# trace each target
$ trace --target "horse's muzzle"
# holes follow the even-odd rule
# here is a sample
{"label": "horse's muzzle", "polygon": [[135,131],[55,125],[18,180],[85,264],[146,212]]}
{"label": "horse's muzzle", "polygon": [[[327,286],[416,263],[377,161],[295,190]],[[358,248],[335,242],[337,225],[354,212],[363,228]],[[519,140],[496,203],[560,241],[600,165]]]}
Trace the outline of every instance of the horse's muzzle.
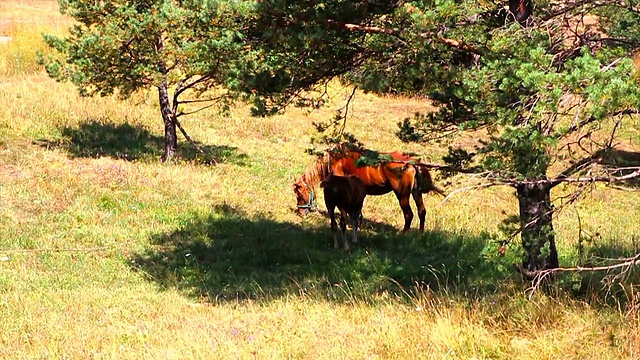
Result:
{"label": "horse's muzzle", "polygon": [[304,208],[298,208],[297,211],[296,211],[299,216],[304,217],[310,212],[310,208],[306,207]]}

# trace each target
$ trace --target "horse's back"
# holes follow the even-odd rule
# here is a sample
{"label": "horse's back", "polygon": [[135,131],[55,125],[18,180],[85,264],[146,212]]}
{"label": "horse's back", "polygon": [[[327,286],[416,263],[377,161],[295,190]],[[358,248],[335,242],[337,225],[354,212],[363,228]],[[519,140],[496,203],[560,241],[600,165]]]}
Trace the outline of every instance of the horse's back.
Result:
{"label": "horse's back", "polygon": [[336,206],[350,210],[361,209],[363,203],[366,196],[366,188],[364,184],[357,176],[353,175],[342,176],[332,174],[323,181],[320,186],[324,188],[324,196],[327,207]]}
{"label": "horse's back", "polygon": [[363,155],[359,152],[355,151],[351,151],[346,153],[340,154],[331,159],[331,173],[342,176],[354,175],[360,179],[364,185],[368,195],[380,195],[385,194],[391,191],[400,191],[407,184],[411,187],[415,175],[415,171],[407,162],[411,157],[399,152],[388,153],[394,161],[381,163],[374,165],[370,165],[358,166],[357,161]]}

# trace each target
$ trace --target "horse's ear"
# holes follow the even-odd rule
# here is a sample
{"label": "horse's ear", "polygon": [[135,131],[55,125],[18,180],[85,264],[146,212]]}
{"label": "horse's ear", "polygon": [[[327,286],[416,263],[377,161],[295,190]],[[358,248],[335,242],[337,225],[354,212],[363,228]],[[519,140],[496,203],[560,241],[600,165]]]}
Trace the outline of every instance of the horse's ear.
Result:
{"label": "horse's ear", "polygon": [[323,188],[327,185],[327,181],[324,180],[320,182],[320,187]]}

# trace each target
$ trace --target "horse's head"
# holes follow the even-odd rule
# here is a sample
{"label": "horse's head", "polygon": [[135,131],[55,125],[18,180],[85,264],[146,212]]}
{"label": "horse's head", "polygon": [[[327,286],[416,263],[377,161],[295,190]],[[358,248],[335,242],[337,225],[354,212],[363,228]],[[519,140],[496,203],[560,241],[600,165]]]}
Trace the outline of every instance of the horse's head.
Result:
{"label": "horse's head", "polygon": [[293,185],[293,189],[296,197],[297,207],[297,211],[298,215],[303,216],[307,215],[311,211],[315,211],[317,207],[316,202],[316,195],[311,187],[304,181],[303,177],[300,177],[294,181]]}

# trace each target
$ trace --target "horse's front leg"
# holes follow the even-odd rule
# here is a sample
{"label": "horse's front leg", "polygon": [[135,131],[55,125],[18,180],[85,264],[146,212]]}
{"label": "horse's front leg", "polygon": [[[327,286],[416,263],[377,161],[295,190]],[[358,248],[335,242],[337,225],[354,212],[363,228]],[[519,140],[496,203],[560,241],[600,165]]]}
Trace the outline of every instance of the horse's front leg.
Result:
{"label": "horse's front leg", "polygon": [[406,232],[409,231],[410,227],[413,217],[413,213],[410,206],[410,193],[403,194],[399,193],[396,193],[396,197],[397,197],[404,216],[405,222],[402,232]]}
{"label": "horse's front leg", "polygon": [[358,243],[358,239],[357,236],[358,232],[359,224],[361,220],[361,216],[362,216],[360,211],[356,211],[351,214],[350,218],[352,222],[352,242],[354,243]]}
{"label": "horse's front leg", "polygon": [[337,234],[337,227],[338,227],[335,216],[335,208],[333,207],[328,207],[328,212],[330,216],[331,228],[331,230],[333,235],[334,243],[334,247],[335,249],[339,248],[339,246]]}
{"label": "horse's front leg", "polygon": [[349,243],[347,238],[346,236],[347,216],[347,211],[341,209],[341,218],[340,225],[343,242],[345,251],[349,251],[350,249]]}

